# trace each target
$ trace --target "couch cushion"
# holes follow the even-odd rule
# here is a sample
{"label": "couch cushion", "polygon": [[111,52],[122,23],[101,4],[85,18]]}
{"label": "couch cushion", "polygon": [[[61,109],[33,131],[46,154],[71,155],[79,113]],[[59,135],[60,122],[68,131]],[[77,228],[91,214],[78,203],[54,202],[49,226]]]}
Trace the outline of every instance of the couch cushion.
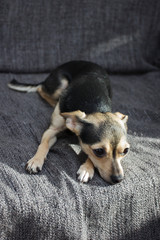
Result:
{"label": "couch cushion", "polygon": [[141,75],[131,75],[111,76],[113,91],[113,111],[119,111],[130,116],[128,124],[129,130],[128,138],[131,145],[131,149],[129,155],[124,159],[122,163],[125,173],[125,178],[120,184],[112,185],[108,185],[96,172],[94,178],[87,184],[81,184],[77,181],[76,174],[81,162],[85,160],[83,155],[77,156],[68,143],[75,143],[75,138],[67,133],[63,133],[50,153],[41,173],[37,175],[30,175],[25,172],[25,164],[34,154],[40,141],[42,133],[48,127],[53,109],[46,103],[35,93],[30,93],[26,94],[13,91],[7,88],[7,82],[13,78],[25,82],[38,82],[43,80],[47,74],[18,75],[10,74],[0,74],[0,100],[1,104],[0,111],[0,212],[0,238],[9,240],[16,239],[30,239],[35,240],[54,239],[58,240],[67,239],[80,239],[85,240],[92,239],[125,240],[140,240],[144,239],[151,240],[156,240],[160,239],[160,233],[159,229],[160,219],[160,160],[159,141],[160,131],[159,125],[160,119],[159,97],[160,81],[160,72],[154,72]]}
{"label": "couch cushion", "polygon": [[160,23],[159,19],[160,5],[160,0],[140,0],[115,1],[105,0],[81,1],[83,0],[55,1],[50,0],[46,1],[41,0],[37,1],[36,0],[20,1],[22,0],[10,1],[6,0],[0,5],[0,72],[37,72],[50,71],[56,66],[64,62],[71,60],[77,60],[81,59],[94,61],[106,67],[110,72],[128,72],[152,70],[156,68],[160,64],[158,60],[158,54],[160,35]]}

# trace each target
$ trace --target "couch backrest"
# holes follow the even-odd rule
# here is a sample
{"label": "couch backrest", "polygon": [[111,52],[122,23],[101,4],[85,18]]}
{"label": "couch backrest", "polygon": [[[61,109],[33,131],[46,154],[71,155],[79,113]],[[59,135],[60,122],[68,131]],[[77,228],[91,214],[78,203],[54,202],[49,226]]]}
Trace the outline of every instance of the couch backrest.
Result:
{"label": "couch backrest", "polygon": [[158,49],[160,49],[160,0],[128,0],[124,1],[120,0],[68,0],[64,1],[42,0],[30,0],[26,1],[18,0],[14,1],[6,0],[2,0],[0,8],[0,72],[45,72],[50,71],[57,65],[70,60],[84,59],[93,61],[103,65],[111,72],[130,72],[139,71],[141,72],[155,69],[160,66]]}

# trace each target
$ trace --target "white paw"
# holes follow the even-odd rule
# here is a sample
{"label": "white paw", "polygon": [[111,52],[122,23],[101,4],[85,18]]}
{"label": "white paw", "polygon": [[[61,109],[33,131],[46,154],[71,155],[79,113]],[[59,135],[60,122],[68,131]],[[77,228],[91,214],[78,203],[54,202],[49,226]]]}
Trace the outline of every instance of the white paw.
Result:
{"label": "white paw", "polygon": [[94,169],[92,168],[90,168],[84,164],[83,165],[82,164],[77,172],[78,176],[79,174],[78,179],[79,181],[85,183],[92,179],[94,174]]}
{"label": "white paw", "polygon": [[45,161],[41,161],[34,157],[32,158],[28,161],[26,165],[26,169],[30,174],[35,173],[37,173],[41,171],[42,170],[43,162]]}

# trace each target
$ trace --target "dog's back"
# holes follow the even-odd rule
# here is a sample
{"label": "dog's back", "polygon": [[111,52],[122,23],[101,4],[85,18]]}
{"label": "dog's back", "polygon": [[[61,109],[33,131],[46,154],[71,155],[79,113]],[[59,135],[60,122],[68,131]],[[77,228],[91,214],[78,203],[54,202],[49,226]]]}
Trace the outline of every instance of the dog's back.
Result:
{"label": "dog's back", "polygon": [[55,106],[60,97],[60,108],[61,112],[80,110],[87,113],[100,112],[104,112],[111,111],[111,93],[110,82],[106,70],[97,64],[86,61],[72,61],[67,63],[63,64],[55,69],[43,82],[36,84],[28,84],[20,83],[15,80],[13,80],[7,85],[11,88],[18,91],[27,92],[38,92],[50,105]]}
{"label": "dog's back", "polygon": [[[100,112],[104,112],[111,111],[111,90],[108,75],[105,69],[96,64],[88,62],[81,62],[77,61],[75,62],[70,62],[67,66],[67,63],[62,70],[67,72],[71,74],[69,78],[69,85],[67,89],[63,92],[60,98],[60,108],[61,112],[69,112],[79,110],[83,111],[87,113]],[[63,75],[68,77],[65,74]]]}

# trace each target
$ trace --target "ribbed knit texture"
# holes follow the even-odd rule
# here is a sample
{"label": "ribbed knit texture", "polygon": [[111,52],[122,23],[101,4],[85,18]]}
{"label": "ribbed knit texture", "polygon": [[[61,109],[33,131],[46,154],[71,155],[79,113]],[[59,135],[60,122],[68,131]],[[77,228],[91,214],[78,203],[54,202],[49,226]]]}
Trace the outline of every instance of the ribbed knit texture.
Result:
{"label": "ribbed knit texture", "polygon": [[[160,112],[160,7],[160,0],[117,0],[111,1],[107,0],[79,1],[71,0],[67,1],[19,0],[12,1],[2,0],[0,4],[0,156],[0,240],[140,240],[160,240]],[[7,88],[7,83],[14,78],[22,82],[28,82],[39,83],[48,75],[40,72],[49,71],[59,64],[74,59],[90,60],[106,67],[109,72],[116,73],[125,73],[125,75],[111,75],[111,79],[113,91],[113,111],[119,111],[129,116],[128,127],[128,139],[131,146],[130,153],[122,162],[126,178],[119,184],[109,186],[96,172],[94,178],[87,184],[81,184],[77,181],[76,173],[81,163],[85,161],[84,154],[77,155],[68,144],[76,142],[76,138],[67,132],[60,135],[56,144],[50,152],[41,173],[32,176],[25,172],[25,164],[35,154],[42,135],[49,125],[53,109],[35,93],[26,94],[13,91]],[[37,72],[40,74],[14,74],[10,72],[32,73]]]}
{"label": "ribbed knit texture", "polygon": [[153,70],[160,64],[158,53],[160,54],[159,47],[160,35],[160,23],[159,19],[160,7],[160,0],[131,0],[123,1],[117,0],[113,1],[107,0],[91,0],[93,1],[81,0],[54,1],[52,0],[29,0],[25,1],[17,0],[12,1],[8,0],[2,0],[0,4],[0,34],[1,38],[0,51],[0,71],[36,72],[51,71],[54,66],[70,60],[74,60],[79,59],[95,61],[100,64],[105,66],[110,72],[127,72]]}
{"label": "ribbed knit texture", "polygon": [[159,93],[160,85],[160,72],[155,72],[142,75],[122,76],[111,76],[113,91],[113,110],[122,112],[129,115],[129,123],[128,121],[129,133],[128,137],[131,145],[131,149],[129,155],[124,159],[122,164],[125,172],[125,179],[119,184],[112,186],[108,185],[96,172],[94,178],[87,184],[80,184],[76,178],[76,173],[81,163],[85,160],[83,155],[77,156],[75,152],[70,148],[69,143],[76,143],[74,137],[67,133],[61,134],[58,141],[50,153],[41,173],[37,175],[30,175],[26,173],[24,167],[28,159],[32,157],[36,150],[41,138],[42,134],[49,124],[52,108],[45,103],[36,93],[25,94],[9,90],[6,85],[8,81],[14,77],[23,82],[37,82],[42,80],[47,76],[43,74],[26,75],[0,74],[1,81],[0,96],[1,108],[0,127],[0,136],[1,140],[0,147],[0,195],[0,235],[0,239],[11,240],[30,239],[34,240],[55,239],[76,239],[86,240],[90,239],[129,240],[156,240],[160,239],[160,233],[159,229],[160,223],[160,153],[159,149],[160,143],[159,137],[160,133],[159,123],[160,123]]}

